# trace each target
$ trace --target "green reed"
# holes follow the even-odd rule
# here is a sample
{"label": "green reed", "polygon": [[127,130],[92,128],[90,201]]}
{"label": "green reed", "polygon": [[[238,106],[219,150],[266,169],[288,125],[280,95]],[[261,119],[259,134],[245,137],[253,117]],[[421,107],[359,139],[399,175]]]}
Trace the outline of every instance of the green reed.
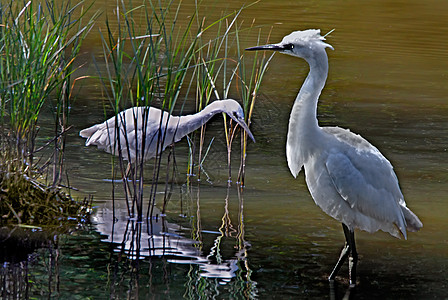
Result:
{"label": "green reed", "polygon": [[[240,32],[236,31],[238,64],[234,71],[237,73],[240,94],[243,104],[246,122],[250,127],[252,116],[254,111],[256,100],[261,84],[264,75],[274,54],[272,54],[268,57],[264,51],[260,58],[260,53],[255,53],[252,59],[252,64],[246,62],[245,56],[240,46]],[[240,167],[238,175],[238,181],[244,186],[244,181],[247,152],[247,136],[242,130],[241,143],[241,154]],[[259,30],[257,42],[259,45],[261,41],[261,30]],[[269,34],[266,42],[269,40]],[[249,71],[247,67],[250,67]]]}
{"label": "green reed", "polygon": [[[233,32],[233,28],[236,24],[238,17],[244,7],[238,11],[225,16],[209,26],[215,25],[214,32],[208,39],[200,37],[200,46],[196,54],[195,60],[196,62],[194,70],[195,76],[192,76],[192,80],[196,79],[196,89],[195,94],[197,111],[199,111],[209,104],[212,98],[218,99],[226,99],[232,79],[227,83],[227,76],[229,60],[228,53],[228,44]],[[203,152],[205,146],[205,125],[200,130],[198,153],[198,168],[197,175],[199,180],[204,161],[211,146],[212,141]],[[193,174],[193,161],[190,161],[189,168],[189,174]],[[217,90],[222,88],[221,96]],[[222,86],[217,85],[222,80]],[[229,144],[228,138],[226,143]],[[224,118],[227,115],[223,114]]]}
{"label": "green reed", "polygon": [[81,1],[72,7],[69,2],[59,6],[53,1],[47,1],[43,4],[35,1],[21,2],[11,1],[5,4],[1,4],[0,27],[1,52],[0,59],[0,97],[1,113],[2,121],[7,120],[17,140],[17,154],[24,160],[32,163],[38,126],[39,115],[45,102],[56,96],[56,114],[61,115],[67,112],[67,108],[63,111],[62,106],[68,107],[64,94],[70,85],[69,81],[74,69],[73,62],[79,51],[82,40],[88,32],[90,24],[82,27],[81,22],[84,12]]}
{"label": "green reed", "polygon": [[[246,123],[250,126],[252,116],[254,111],[256,99],[265,72],[273,55],[270,56],[255,54],[248,63],[244,51],[240,46],[245,42],[240,40],[242,32],[247,36],[255,29],[251,26],[245,29],[242,24],[238,24],[238,17],[245,7],[243,6],[240,10],[226,17],[226,21],[225,25],[220,23],[224,28],[219,27],[217,31],[217,37],[212,39],[199,50],[196,66],[197,80],[197,86],[196,99],[199,110],[209,103],[210,99],[214,96],[218,99],[225,99],[229,97],[242,101],[242,105],[245,113]],[[228,174],[229,184],[231,181],[231,161],[232,147],[237,128],[233,127],[231,120],[229,127],[227,121],[227,115],[223,113],[226,140],[228,169]],[[244,178],[247,152],[247,136],[241,128],[241,154],[240,165],[237,180],[238,183],[244,185]],[[199,145],[199,156],[198,175],[202,167],[201,151],[204,146],[204,132],[202,129]],[[261,30],[258,30],[258,42],[260,42]],[[207,153],[210,147],[208,145]]]}

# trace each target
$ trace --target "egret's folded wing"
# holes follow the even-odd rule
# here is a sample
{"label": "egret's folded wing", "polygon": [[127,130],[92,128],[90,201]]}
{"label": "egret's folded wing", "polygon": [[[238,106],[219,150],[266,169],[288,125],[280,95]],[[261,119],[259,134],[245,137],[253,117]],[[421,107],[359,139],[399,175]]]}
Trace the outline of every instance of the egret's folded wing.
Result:
{"label": "egret's folded wing", "polygon": [[[348,202],[352,209],[359,212],[380,222],[385,222],[394,223],[400,230],[404,237],[406,237],[406,222],[399,204],[400,199],[396,199],[394,191],[390,191],[379,184],[382,180],[392,180],[392,178],[383,178],[380,176],[375,177],[375,172],[378,167],[374,165],[369,169],[368,167],[360,169],[355,167],[350,158],[345,153],[333,153],[328,156],[326,163],[327,170],[337,191],[344,200]],[[368,182],[374,180],[377,182]],[[369,162],[373,164],[376,162]]]}

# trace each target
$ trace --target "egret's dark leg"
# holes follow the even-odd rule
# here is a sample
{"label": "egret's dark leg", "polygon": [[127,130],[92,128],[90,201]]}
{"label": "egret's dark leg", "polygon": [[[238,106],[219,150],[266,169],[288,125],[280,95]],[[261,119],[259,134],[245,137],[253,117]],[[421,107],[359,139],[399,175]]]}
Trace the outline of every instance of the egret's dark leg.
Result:
{"label": "egret's dark leg", "polygon": [[330,280],[334,280],[338,272],[345,261],[350,252],[351,251],[350,246],[351,243],[349,242],[350,238],[350,231],[346,225],[342,224],[346,241],[344,247],[341,252],[339,259],[328,279]]}
{"label": "egret's dark leg", "polygon": [[354,231],[350,231],[346,226],[346,229],[344,227],[344,231],[347,230],[348,231],[349,239],[348,243],[349,245],[350,250],[349,265],[349,280],[350,286],[355,286],[356,284],[356,271],[358,259],[358,254],[356,248],[355,242]]}

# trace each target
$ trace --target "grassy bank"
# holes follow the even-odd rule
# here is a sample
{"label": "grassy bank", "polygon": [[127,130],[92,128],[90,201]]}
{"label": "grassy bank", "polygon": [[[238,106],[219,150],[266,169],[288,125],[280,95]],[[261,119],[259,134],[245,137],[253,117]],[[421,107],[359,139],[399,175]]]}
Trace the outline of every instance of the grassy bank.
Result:
{"label": "grassy bank", "polygon": [[[51,0],[43,2],[33,1],[10,1],[0,3],[0,144],[1,151],[0,160],[1,211],[2,223],[12,222],[22,224],[53,224],[61,216],[76,216],[81,204],[72,200],[70,196],[62,192],[62,186],[69,185],[64,180],[64,157],[65,135],[70,128],[69,121],[70,91],[72,84],[72,75],[76,67],[74,63],[84,39],[92,27],[92,20],[83,20],[86,9],[83,2],[72,3],[68,1],[61,3]],[[52,108],[54,119],[54,136],[49,138],[43,145],[36,145],[39,134],[39,117],[44,106]],[[42,149],[49,153],[47,157],[37,156]]]}

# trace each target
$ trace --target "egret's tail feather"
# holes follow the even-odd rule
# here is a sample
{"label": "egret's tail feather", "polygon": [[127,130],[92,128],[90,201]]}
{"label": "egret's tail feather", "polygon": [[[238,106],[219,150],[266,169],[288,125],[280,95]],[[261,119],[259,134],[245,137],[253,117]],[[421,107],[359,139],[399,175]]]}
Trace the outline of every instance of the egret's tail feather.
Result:
{"label": "egret's tail feather", "polygon": [[423,227],[423,225],[419,218],[410,210],[406,207],[405,206],[401,206],[406,222],[407,226],[407,230],[412,232],[416,232],[417,231]]}
{"label": "egret's tail feather", "polygon": [[[110,153],[111,151],[109,143],[107,143],[108,140],[112,140],[113,136],[109,137],[107,132],[109,131],[105,130],[105,126],[101,126],[104,124],[98,124],[85,129],[84,129],[80,131],[80,136],[87,139],[85,145],[87,146],[94,145],[98,147],[98,149],[105,150],[105,151]],[[113,132],[108,132],[111,133]]]}
{"label": "egret's tail feather", "polygon": [[79,133],[79,135],[84,138],[89,138],[96,130],[96,128],[93,128],[97,125],[81,130]]}
{"label": "egret's tail feather", "polygon": [[88,128],[81,130],[79,134],[80,134],[80,136],[87,139],[86,144],[87,147],[89,145],[92,138],[99,130],[99,124],[96,125],[92,126]]}

